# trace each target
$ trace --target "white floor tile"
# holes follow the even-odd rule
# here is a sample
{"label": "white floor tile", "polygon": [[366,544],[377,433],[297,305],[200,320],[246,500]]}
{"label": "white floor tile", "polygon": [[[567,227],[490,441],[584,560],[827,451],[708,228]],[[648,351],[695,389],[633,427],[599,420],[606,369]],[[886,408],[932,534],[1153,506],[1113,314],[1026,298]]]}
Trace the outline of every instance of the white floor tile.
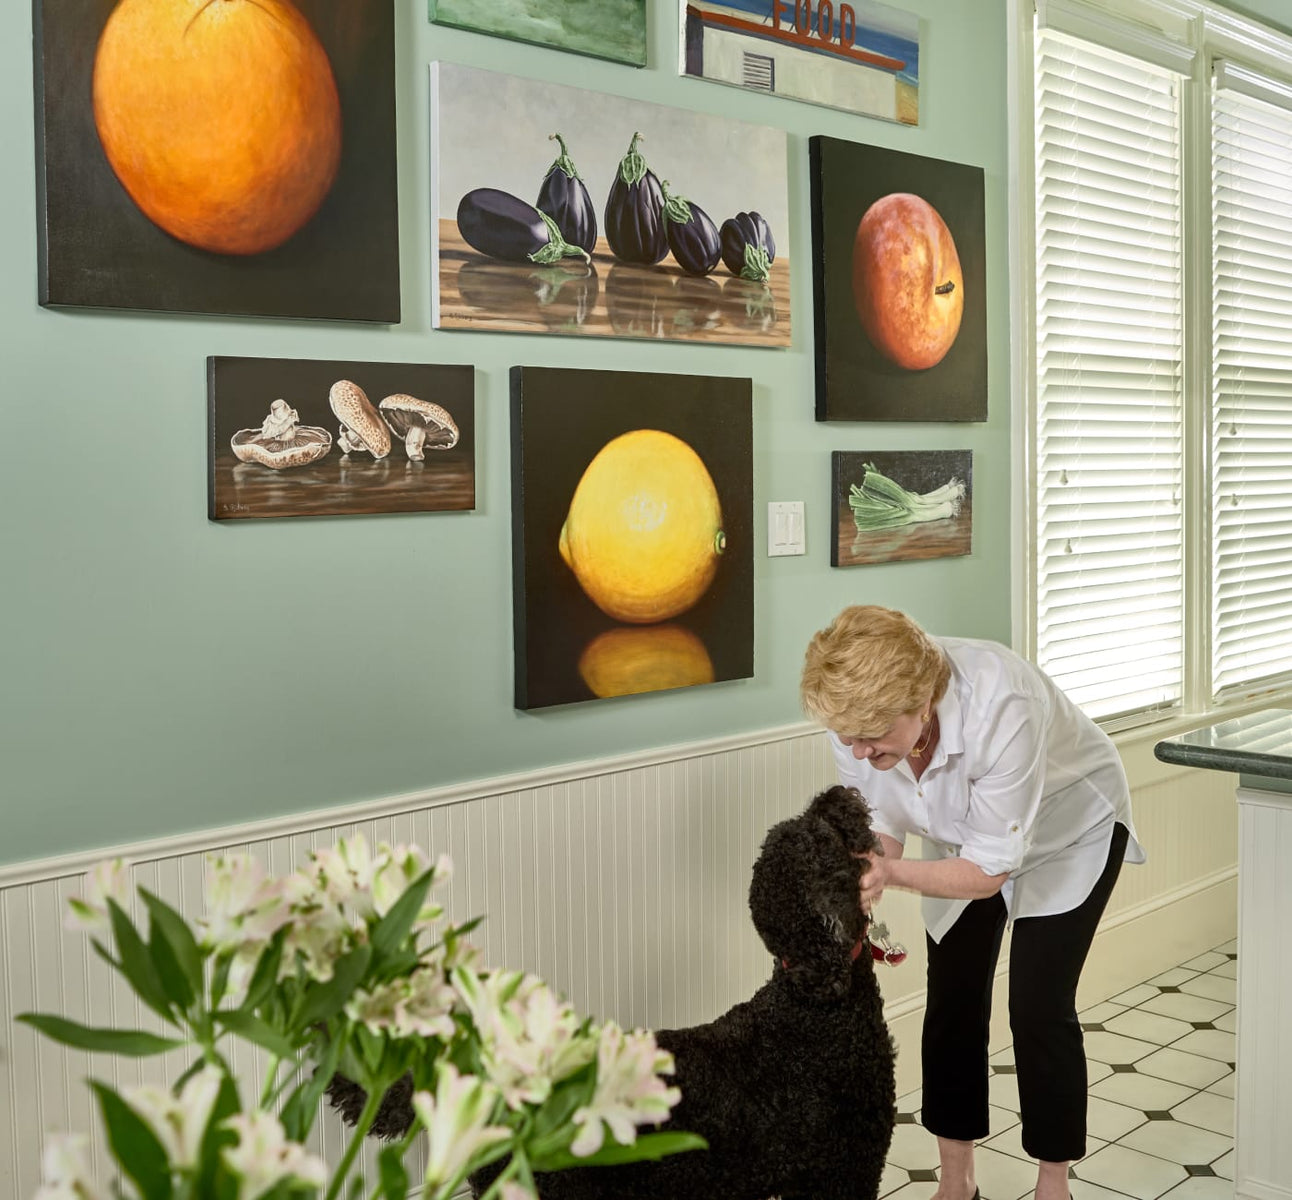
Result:
{"label": "white floor tile", "polygon": [[988,1061],[991,1066],[1003,1065],[1015,1065],[1013,1046],[1009,1046],[989,1056]]}
{"label": "white floor tile", "polygon": [[1229,1152],[1211,1163],[1212,1169],[1216,1171],[1219,1176],[1228,1180],[1232,1183],[1234,1178],[1234,1151]]}
{"label": "white floor tile", "polygon": [[1232,1102],[1235,1096],[1236,1075],[1231,1071],[1230,1073],[1218,1079],[1205,1089],[1210,1093],[1229,1098]]}
{"label": "white floor tile", "polygon": [[1236,1060],[1235,1034],[1217,1029],[1194,1030],[1174,1043],[1172,1048],[1184,1052],[1218,1060],[1227,1063],[1232,1063]]}
{"label": "white floor tile", "polygon": [[1105,1028],[1110,1032],[1152,1043],[1159,1046],[1169,1045],[1192,1031],[1192,1024],[1153,1012],[1146,1012],[1142,1008],[1130,1010],[1105,1023]]}
{"label": "white floor tile", "polygon": [[1115,1142],[1147,1119],[1142,1111],[1094,1096],[1088,1098],[1087,1109],[1087,1129],[1089,1134],[1105,1142]]}
{"label": "white floor tile", "polygon": [[1184,1181],[1167,1193],[1161,1200],[1234,1200],[1234,1186],[1232,1182],[1218,1177],[1193,1177]]}
{"label": "white floor tile", "polygon": [[1202,996],[1219,1001],[1231,1006],[1236,1003],[1236,981],[1223,978],[1214,974],[1197,975],[1179,986],[1183,993]]}
{"label": "white floor tile", "polygon": [[1072,1200],[1126,1200],[1126,1193],[1109,1190],[1089,1181],[1078,1178],[1073,1178],[1068,1181]]}
{"label": "white floor tile", "polygon": [[1132,1064],[1159,1048],[1152,1043],[1107,1032],[1092,1032],[1084,1034],[1085,1052],[1087,1058],[1111,1064]]}
{"label": "white floor tile", "polygon": [[1088,1086],[1113,1074],[1113,1070],[1108,1064],[1087,1058],[1086,1062],[1087,1068],[1087,1080]]}
{"label": "white floor tile", "polygon": [[976,1182],[985,1200],[1019,1200],[1033,1191],[1036,1185],[1036,1167],[1033,1162],[1023,1161],[983,1145],[977,1148],[974,1156]]}
{"label": "white floor tile", "polygon": [[1208,951],[1180,965],[1183,968],[1198,971],[1209,971],[1222,964],[1229,961],[1226,955],[1217,951]]}
{"label": "white floor tile", "polygon": [[1138,1011],[1145,1011],[1188,1022],[1201,1021],[1213,1021],[1226,1013],[1232,1006],[1220,1001],[1183,993],[1164,993],[1144,1002]]}
{"label": "white floor tile", "polygon": [[1172,1048],[1163,1048],[1136,1063],[1136,1069],[1141,1072],[1196,1088],[1204,1088],[1229,1072],[1225,1064],[1212,1059],[1182,1052]]}
{"label": "white floor tile", "polygon": [[1107,1001],[1095,1005],[1079,1013],[1079,1018],[1082,1023],[1104,1023],[1126,1010],[1126,1006],[1112,1001]]}
{"label": "white floor tile", "polygon": [[922,1098],[922,1089],[917,1089],[897,1098],[897,1111],[901,1113],[916,1113],[920,1110]]}
{"label": "white floor tile", "polygon": [[1020,1117],[1017,1111],[1012,1110],[989,1103],[989,1127],[993,1136],[1020,1125]]}
{"label": "white floor tile", "polygon": [[938,1185],[936,1181],[910,1182],[890,1194],[889,1200],[929,1200],[937,1190]]}
{"label": "white floor tile", "polygon": [[1179,986],[1193,978],[1198,972],[1182,967],[1175,967],[1147,981],[1148,983],[1159,987],[1166,986]]}
{"label": "white floor tile", "polygon": [[1213,1022],[1217,1028],[1233,1033],[1236,1032],[1237,1018],[1236,1009],[1231,1009],[1230,1011],[1217,1018]]}
{"label": "white floor tile", "polygon": [[881,1177],[879,1192],[880,1197],[885,1196],[910,1182],[909,1176],[905,1170],[890,1162],[886,1164]]}
{"label": "white floor tile", "polygon": [[934,1169],[938,1167],[939,1161],[936,1139],[923,1126],[910,1124],[899,1124],[895,1128],[887,1159],[888,1163],[907,1169]]}
{"label": "white floor tile", "polygon": [[1234,939],[1216,948],[1217,951],[1228,955],[1238,953],[1238,944],[1237,939]]}
{"label": "white floor tile", "polygon": [[1210,1163],[1234,1148],[1232,1138],[1176,1121],[1148,1121],[1119,1140],[1119,1145],[1183,1165],[1192,1164],[1202,1165]]}
{"label": "white floor tile", "polygon": [[1114,1074],[1090,1087],[1090,1094],[1141,1111],[1165,1111],[1195,1095],[1195,1089],[1173,1082],[1137,1072]]}
{"label": "white floor tile", "polygon": [[1017,1086],[1017,1077],[1013,1074],[993,1074],[989,1079],[989,1103],[1016,1113],[1020,1109]]}
{"label": "white floor tile", "polygon": [[1112,998],[1111,1002],[1128,1006],[1136,1006],[1159,994],[1158,989],[1147,984],[1140,984]]}
{"label": "white floor tile", "polygon": [[1234,1135],[1234,1106],[1233,1099],[1208,1091],[1201,1091],[1170,1109],[1176,1121],[1183,1122],[1220,1134],[1232,1139]]}
{"label": "white floor tile", "polygon": [[1211,969],[1208,973],[1215,976],[1231,979],[1236,979],[1237,971],[1237,964],[1236,960],[1226,959],[1223,963]]}
{"label": "white floor tile", "polygon": [[1079,1163],[1074,1167],[1077,1177],[1143,1200],[1154,1200],[1185,1179],[1187,1175],[1182,1166],[1118,1145],[1110,1145]]}

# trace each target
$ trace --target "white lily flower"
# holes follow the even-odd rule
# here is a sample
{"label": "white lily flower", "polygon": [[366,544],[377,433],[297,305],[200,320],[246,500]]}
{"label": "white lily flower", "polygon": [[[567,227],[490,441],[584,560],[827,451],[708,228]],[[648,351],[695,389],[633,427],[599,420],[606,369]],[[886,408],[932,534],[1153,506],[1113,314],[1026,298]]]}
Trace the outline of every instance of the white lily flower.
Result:
{"label": "white lily flower", "polygon": [[[373,909],[378,916],[384,916],[394,905],[410,884],[425,872],[430,863],[425,853],[416,845],[399,845],[394,847],[382,842],[378,848],[377,864],[372,885]],[[434,891],[446,885],[452,874],[451,860],[442,854],[436,862],[432,883],[425,902],[413,925],[414,930],[425,928],[443,916],[443,906],[430,898]]]}
{"label": "white lily flower", "polygon": [[205,890],[206,914],[196,921],[203,946],[221,953],[233,953],[248,945],[264,945],[290,919],[290,911],[280,882],[267,878],[264,866],[257,860],[247,855],[209,856]]}
{"label": "white lily flower", "polygon": [[537,1192],[525,1185],[514,1181],[508,1181],[502,1185],[500,1200],[535,1200]]}
{"label": "white lily flower", "polygon": [[604,1142],[604,1126],[609,1128],[616,1141],[622,1145],[635,1143],[637,1125],[661,1123],[681,1097],[680,1089],[667,1087],[658,1075],[674,1071],[672,1055],[659,1049],[652,1032],[639,1030],[627,1035],[612,1021],[602,1029],[597,1055],[598,1064],[597,1083],[591,1102],[573,1113],[574,1124],[583,1126],[569,1149],[575,1156],[584,1157],[596,1153]]}
{"label": "white lily flower", "polygon": [[100,861],[85,875],[85,898],[71,898],[68,902],[68,912],[65,919],[65,928],[85,932],[96,938],[106,938],[111,932],[111,921],[107,904],[109,898],[124,910],[128,910],[131,887],[130,868],[122,858]]}
{"label": "white lily flower", "polygon": [[42,1185],[32,1200],[107,1200],[107,1196],[90,1177],[87,1156],[89,1138],[82,1134],[56,1134],[47,1139],[42,1156]]}
{"label": "white lily flower", "polygon": [[163,1146],[171,1163],[179,1167],[194,1167],[200,1156],[202,1142],[224,1077],[217,1068],[208,1065],[188,1079],[178,1098],[169,1090],[153,1085],[142,1085],[127,1089],[123,1094],[124,1100],[146,1123]]}
{"label": "white lily flower", "polygon": [[428,1135],[428,1159],[424,1182],[427,1187],[437,1187],[459,1178],[483,1149],[513,1136],[510,1128],[488,1124],[499,1095],[486,1080],[470,1075],[462,1076],[452,1064],[446,1062],[441,1067],[437,1078],[435,1095],[425,1091],[413,1093],[412,1104]]}
{"label": "white lily flower", "polygon": [[238,1200],[253,1200],[283,1180],[290,1179],[315,1187],[323,1187],[327,1181],[327,1166],[320,1158],[307,1154],[303,1146],[286,1141],[283,1129],[276,1117],[263,1111],[250,1114],[237,1114],[223,1124],[237,1133],[239,1140],[235,1146],[224,1148],[223,1155],[226,1163],[240,1178]]}
{"label": "white lily flower", "polygon": [[339,906],[317,889],[307,875],[298,873],[284,881],[284,890],[289,900],[292,920],[285,944],[280,979],[295,972],[298,956],[302,959],[307,974],[322,983],[332,979],[335,961],[351,949],[363,930],[353,926]]}
{"label": "white lily flower", "polygon": [[371,892],[375,863],[365,838],[360,834],[348,839],[340,839],[332,849],[316,851],[311,854],[312,866],[309,872],[318,888],[336,905],[350,904],[361,917],[368,918],[373,912]]}
{"label": "white lily flower", "polygon": [[516,1110],[524,1104],[542,1104],[550,1095],[553,1085],[583,1067],[597,1055],[596,1038],[580,1032],[582,1023],[572,1007],[557,997],[539,978],[519,972],[495,971],[482,978],[469,968],[456,968],[452,974],[453,983],[472,1018],[481,1042],[481,1059],[491,1080],[500,1088],[509,1106]]}
{"label": "white lily flower", "polygon": [[408,976],[395,979],[370,991],[357,990],[346,1006],[347,1015],[364,1024],[375,1034],[387,1033],[396,1038],[440,1038],[448,1042],[456,1032],[452,1013],[458,994],[445,983],[441,966],[432,956],[423,960],[423,965]]}

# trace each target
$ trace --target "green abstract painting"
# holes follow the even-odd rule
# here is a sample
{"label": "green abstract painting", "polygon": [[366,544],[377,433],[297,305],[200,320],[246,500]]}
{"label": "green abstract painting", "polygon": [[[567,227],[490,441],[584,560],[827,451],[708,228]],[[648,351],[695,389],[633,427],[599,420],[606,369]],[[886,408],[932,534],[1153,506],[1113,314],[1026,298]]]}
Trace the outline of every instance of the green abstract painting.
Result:
{"label": "green abstract painting", "polygon": [[646,64],[646,0],[429,0],[431,22],[639,66]]}

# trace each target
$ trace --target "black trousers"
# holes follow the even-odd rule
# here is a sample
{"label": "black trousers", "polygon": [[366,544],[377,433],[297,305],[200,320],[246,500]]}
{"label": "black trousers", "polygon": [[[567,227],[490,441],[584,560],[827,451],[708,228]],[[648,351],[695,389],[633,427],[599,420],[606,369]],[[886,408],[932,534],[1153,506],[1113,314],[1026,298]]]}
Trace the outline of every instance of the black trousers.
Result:
{"label": "black trousers", "polygon": [[[1129,835],[1126,826],[1117,823],[1105,867],[1086,900],[1066,913],[1015,920],[1009,970],[1009,1006],[1025,1151],[1034,1158],[1058,1163],[1083,1157],[1086,1151],[1087,1074],[1082,1031],[1076,1013],[1076,986],[1098,924],[1119,873]],[[928,1000],[922,1038],[922,1122],[936,1136],[965,1141],[980,1140],[988,1135],[988,1041],[993,979],[1005,924],[1005,902],[999,895],[971,902],[939,944],[926,937],[928,946]]]}

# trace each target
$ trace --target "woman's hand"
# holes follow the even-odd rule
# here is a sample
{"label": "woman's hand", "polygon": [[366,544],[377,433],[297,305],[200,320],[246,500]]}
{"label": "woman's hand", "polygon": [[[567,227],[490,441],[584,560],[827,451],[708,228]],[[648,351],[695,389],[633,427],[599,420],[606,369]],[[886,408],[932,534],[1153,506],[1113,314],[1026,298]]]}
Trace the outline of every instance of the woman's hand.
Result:
{"label": "woman's hand", "polygon": [[869,915],[874,906],[882,897],[884,889],[891,876],[891,861],[879,852],[861,859],[865,867],[861,876],[859,888],[861,909]]}

